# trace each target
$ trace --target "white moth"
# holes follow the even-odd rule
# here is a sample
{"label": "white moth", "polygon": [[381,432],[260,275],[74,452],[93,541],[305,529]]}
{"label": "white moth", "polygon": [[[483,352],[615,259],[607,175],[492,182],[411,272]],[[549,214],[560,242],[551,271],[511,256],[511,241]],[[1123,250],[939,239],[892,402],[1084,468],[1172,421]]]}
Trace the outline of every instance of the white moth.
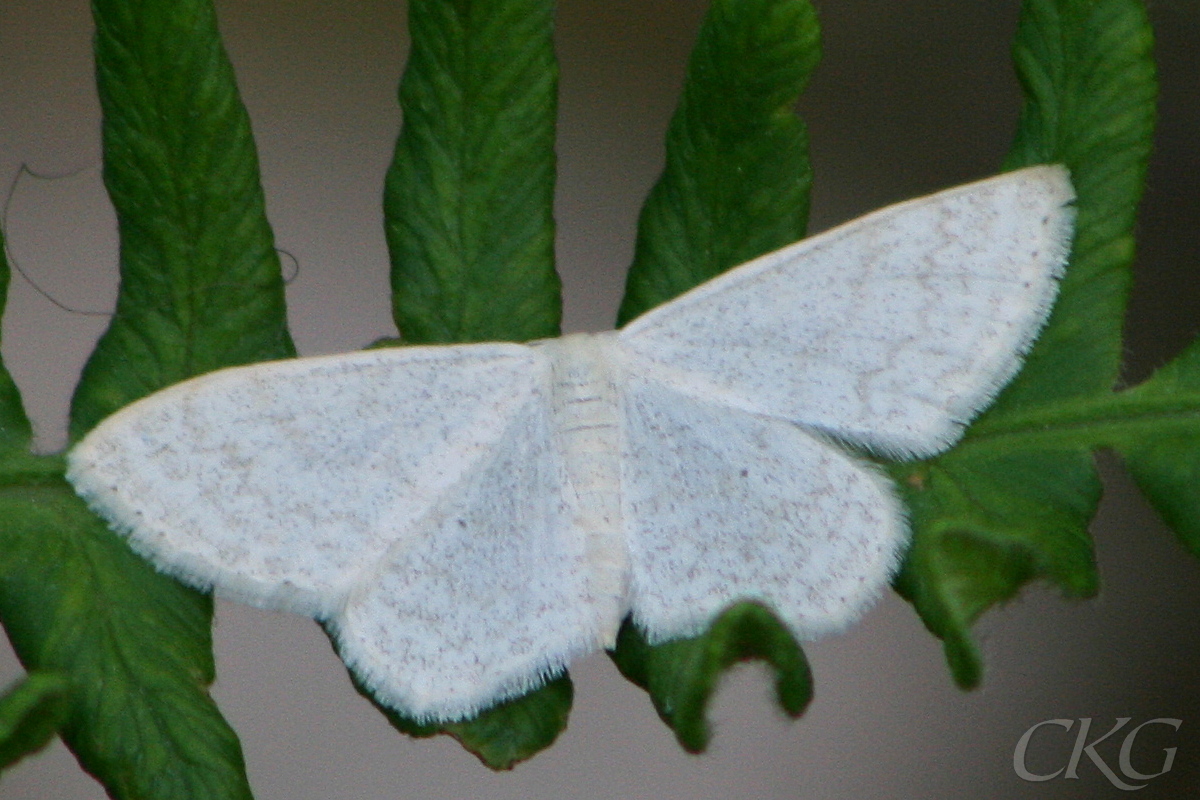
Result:
{"label": "white moth", "polygon": [[311,615],[328,623],[349,666],[383,703],[419,720],[459,720],[536,687],[579,655],[610,646],[627,612],[653,643],[699,633],[725,607],[743,598],[765,602],[802,641],[843,629],[879,595],[896,566],[907,536],[905,514],[884,474],[843,445],[890,457],[928,457],[947,449],[1012,375],[1047,317],[1070,246],[1073,194],[1065,169],[1045,166],[1019,171],[893,206],[749,262],[612,331],[531,342],[405,347],[235,367],[174,385],[112,414],[70,452],[68,477],[86,501],[160,569],[226,598]]}

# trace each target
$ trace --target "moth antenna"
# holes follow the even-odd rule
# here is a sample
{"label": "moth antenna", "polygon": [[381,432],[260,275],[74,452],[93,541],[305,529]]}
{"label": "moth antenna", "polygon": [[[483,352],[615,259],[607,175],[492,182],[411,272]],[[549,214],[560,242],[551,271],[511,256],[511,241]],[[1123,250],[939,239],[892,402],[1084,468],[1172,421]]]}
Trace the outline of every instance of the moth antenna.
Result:
{"label": "moth antenna", "polygon": [[[24,177],[46,181],[56,181],[75,177],[92,167],[86,165],[63,173],[42,173],[31,169],[27,163],[22,163],[9,183],[0,213],[0,232],[4,233],[4,253],[12,269],[37,293],[54,306],[66,312],[79,315],[111,318],[117,316],[116,311],[81,308],[73,306],[60,300],[38,283],[15,256],[9,246],[7,233],[10,208],[18,187]],[[277,247],[274,251],[292,266],[282,277],[284,285],[291,285],[301,274],[300,260],[289,250]],[[219,288],[246,284],[218,283],[198,287],[192,291],[198,293]]]}
{"label": "moth antenna", "polygon": [[301,264],[298,258],[289,250],[282,248],[276,247],[275,250],[280,256],[284,257],[291,262],[292,268],[289,274],[283,274],[283,282],[285,286],[289,286],[301,275]]}
{"label": "moth antenna", "polygon": [[10,180],[0,215],[0,228],[4,233],[4,252],[10,266],[32,289],[57,308],[70,313],[88,316],[98,316],[111,317],[113,312],[78,308],[69,305],[59,300],[37,282],[25,269],[11,251],[7,234],[10,207],[22,178],[28,176],[33,179],[47,181],[63,180],[77,176],[91,167],[85,165],[63,173],[40,173],[30,168],[27,162],[23,162],[18,169],[16,175]]}

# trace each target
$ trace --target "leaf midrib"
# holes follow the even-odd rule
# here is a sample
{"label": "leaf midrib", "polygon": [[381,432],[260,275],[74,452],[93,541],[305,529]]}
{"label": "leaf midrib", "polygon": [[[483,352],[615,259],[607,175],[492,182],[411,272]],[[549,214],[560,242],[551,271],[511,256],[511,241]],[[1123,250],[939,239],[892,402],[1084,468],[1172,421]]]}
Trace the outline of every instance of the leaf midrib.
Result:
{"label": "leaf midrib", "polygon": [[1052,447],[1093,448],[1145,441],[1149,438],[1181,433],[1200,434],[1200,388],[1153,395],[1136,387],[1127,391],[1100,395],[1063,399],[1033,408],[1026,412],[1010,413],[999,419],[987,420],[969,430],[957,449],[1035,449]]}

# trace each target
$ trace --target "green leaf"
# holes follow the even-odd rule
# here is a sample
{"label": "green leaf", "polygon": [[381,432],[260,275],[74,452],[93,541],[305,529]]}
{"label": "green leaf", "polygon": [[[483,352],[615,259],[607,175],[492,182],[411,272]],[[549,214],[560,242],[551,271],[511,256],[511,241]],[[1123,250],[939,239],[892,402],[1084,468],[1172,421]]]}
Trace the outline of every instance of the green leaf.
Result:
{"label": "green leaf", "polygon": [[36,752],[48,744],[67,717],[69,709],[69,682],[57,673],[35,672],[28,675],[0,697],[0,769],[5,769],[26,756]]}
{"label": "green leaf", "polygon": [[819,58],[819,29],[813,8],[807,0],[714,0],[700,31],[689,64],[681,99],[667,134],[665,167],[640,214],[635,254],[618,318],[619,325],[728,269],[804,237],[811,181],[806,128],[792,110]]}
{"label": "green leaf", "polygon": [[1041,163],[1062,163],[1068,167],[1078,196],[1076,236],[1070,263],[1051,320],[1028,357],[1022,372],[995,403],[993,417],[1072,396],[1111,391],[1120,371],[1123,316],[1131,281],[1136,207],[1141,197],[1154,127],[1157,88],[1152,50],[1152,33],[1141,0],[1025,0],[1012,55],[1027,98],[1015,140],[1005,166],[1010,169]]}
{"label": "green leaf", "polygon": [[1200,558],[1200,339],[1143,384],[1123,393],[1125,399],[1135,403],[1154,424],[1133,426],[1113,437],[1111,443],[1122,455],[1135,481],[1167,523],[1175,530],[1183,544],[1196,556]]}
{"label": "green leaf", "polygon": [[[20,454],[28,451],[32,438],[32,428],[23,407],[19,390],[0,358],[0,459],[13,454]],[[4,233],[0,228],[0,316],[6,305],[10,274]]]}
{"label": "green leaf", "polygon": [[231,66],[221,44],[211,0],[94,0],[96,75],[103,116],[104,180],[117,214],[121,245],[121,285],[115,317],[86,365],[72,403],[70,433],[75,442],[99,420],[129,402],[188,377],[226,366],[294,355],[286,327],[282,276],[265,210],[248,116],[238,95]]}
{"label": "green leaf", "polygon": [[[549,0],[412,0],[408,9],[412,48],[399,92],[405,121],[385,183],[385,226],[392,262],[393,311],[396,323],[406,343],[439,343],[504,340],[521,341],[558,335],[561,316],[561,284],[554,267],[553,191],[557,69],[552,40],[553,3]],[[420,724],[377,702],[366,687],[358,687],[403,732],[414,736],[451,735],[492,769],[507,769],[551,744],[565,727],[572,699],[571,683],[566,675],[526,695],[500,704],[471,720],[450,724]],[[380,340],[374,347],[396,344],[396,340]]]}
{"label": "green leaf", "polygon": [[400,91],[404,122],[385,185],[385,223],[392,264],[393,312],[398,329],[409,344],[504,340],[520,341],[558,335],[561,313],[560,283],[553,261],[554,134],[556,109],[557,68],[552,41],[553,0],[410,0],[409,23],[412,46]]}
{"label": "green leaf", "polygon": [[[730,268],[803,237],[806,222],[811,180],[805,127],[792,110],[819,58],[819,31],[814,10],[806,0],[715,0],[703,23],[690,60],[682,96],[666,137],[666,164],[640,215],[636,250],[619,316],[621,324]],[[743,657],[767,659],[777,670],[780,702],[788,714],[801,714],[810,694],[810,675],[799,647],[776,619],[758,605],[740,604],[727,611],[700,637],[651,646],[627,621],[612,656],[624,674],[649,692],[659,713],[688,751],[699,752],[708,744],[705,710],[721,672]]]}
{"label": "green leaf", "polygon": [[[182,379],[220,367],[293,354],[284,316],[283,285],[264,206],[249,123],[218,35],[210,1],[95,0],[97,83],[103,110],[104,179],[117,212],[121,242],[121,285],[115,316],[86,366],[71,407],[71,438],[76,441],[103,417],[129,402]],[[92,515],[63,480],[61,460],[13,454],[3,462],[5,480],[0,496],[0,616],[26,668],[59,671],[71,681],[74,705],[61,735],[83,765],[117,798],[250,797],[239,743],[206,692],[212,677],[211,600],[156,572]]]}
{"label": "green leaf", "polygon": [[[145,800],[191,800],[195,798],[250,798],[240,746],[206,691],[213,678],[210,628],[211,600],[158,573],[103,526],[60,477],[40,484],[0,488],[0,618],[25,669],[58,673],[71,681],[71,712],[60,733],[86,770],[98,777],[113,798]],[[45,457],[46,461],[62,466],[59,458]]]}
{"label": "green leaf", "polygon": [[397,730],[410,736],[422,738],[443,734],[452,736],[467,750],[479,758],[484,765],[494,770],[508,770],[551,745],[566,726],[573,699],[573,683],[565,673],[527,694],[498,704],[471,719],[452,723],[422,723],[399,714],[393,709],[380,703],[351,671],[351,678],[357,690],[380,710]]}
{"label": "green leaf", "polygon": [[1088,446],[1028,451],[1002,446],[990,451],[982,447],[963,445],[940,458],[920,465],[901,465],[892,471],[904,479],[900,484],[914,532],[914,541],[896,583],[896,589],[914,604],[930,630],[944,640],[945,653],[956,681],[965,688],[977,685],[982,675],[982,660],[969,634],[969,626],[989,607],[1012,597],[1023,584],[1037,577],[1054,581],[1068,596],[1089,596],[1095,592],[1096,580],[1088,525],[1102,492],[1093,468]]}
{"label": "green leaf", "polygon": [[1110,439],[1110,426],[1129,413],[1113,405],[1121,352],[1121,327],[1133,253],[1133,224],[1150,150],[1156,91],[1149,24],[1140,0],[1025,0],[1013,54],[1027,98],[1008,168],[1041,162],[1066,163],[1077,192],[1077,231],[1070,264],[1051,318],[1021,372],[953,450],[931,461],[892,467],[910,509],[914,541],[895,587],[914,604],[927,626],[944,641],[952,673],[962,687],[977,685],[983,665],[968,628],[985,609],[1014,595],[1025,582],[1039,577],[1055,584],[1069,597],[1093,594],[1097,580],[1087,527],[1102,492],[1090,453]]}
{"label": "green leaf", "polygon": [[812,698],[811,672],[802,650],[782,623],[764,606],[754,603],[738,603],[722,613],[702,636],[671,641],[657,646],[649,644],[635,625],[627,621],[621,629],[616,648],[608,654],[625,677],[647,691],[663,721],[674,730],[682,747],[689,752],[700,753],[706,749],[710,737],[706,709],[722,674],[732,665],[742,660],[760,659],[770,664],[775,671],[777,700],[784,711],[792,717],[800,716]]}

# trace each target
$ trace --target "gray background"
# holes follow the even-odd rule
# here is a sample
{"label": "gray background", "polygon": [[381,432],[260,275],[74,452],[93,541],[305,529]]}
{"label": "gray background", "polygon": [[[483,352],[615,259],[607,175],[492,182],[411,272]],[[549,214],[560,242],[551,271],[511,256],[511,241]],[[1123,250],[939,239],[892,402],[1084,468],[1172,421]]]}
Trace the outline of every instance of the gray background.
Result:
{"label": "gray background", "polygon": [[[1178,797],[1200,786],[1200,701],[1197,697],[1195,628],[1200,618],[1200,570],[1130,488],[1114,458],[1102,458],[1109,491],[1093,529],[1103,583],[1099,600],[1076,604],[1035,586],[976,627],[988,659],[985,688],[965,695],[951,686],[939,648],[906,604],[890,596],[846,636],[809,645],[818,696],[803,719],[790,724],[770,705],[764,672],[743,667],[727,678],[713,709],[716,733],[709,755],[682,754],[640,690],[622,680],[602,654],[574,667],[576,701],[569,728],[552,749],[508,774],[491,774],[447,738],[415,741],[399,736],[354,691],[322,633],[309,620],[219,603],[215,633],[219,675],[214,694],[242,739],[258,798],[822,798],[1121,797],[1085,758],[1077,779],[1027,785],[1012,774],[1012,746],[1030,724],[1050,718],[1092,717],[1099,734],[1119,716],[1181,718],[1180,733],[1140,739],[1135,764],[1154,772],[1167,745],[1179,747],[1173,772],[1152,782],[1138,797]],[[379,203],[381,179],[400,120],[393,96],[406,48],[402,3],[377,0],[223,0],[220,19],[258,139],[270,214],[280,246],[295,255],[302,268],[288,291],[293,332],[304,355],[350,350],[391,331]],[[814,232],[881,205],[994,172],[1007,146],[1020,103],[1007,54],[1018,2],[827,0],[820,3],[826,57],[800,107],[810,126],[817,178],[812,223]],[[662,136],[705,3],[694,0],[562,0],[557,39],[562,64],[558,251],[566,288],[567,329],[610,328],[631,253],[637,209],[660,169]],[[21,180],[6,219],[12,255],[40,286],[68,307],[110,309],[116,286],[115,223],[99,182],[98,110],[90,73],[90,17],[84,0],[5,0],[0,5],[0,182],[8,185],[22,163],[57,180]],[[1200,6],[1193,0],[1159,0],[1154,6],[1163,83],[1159,139],[1140,225],[1142,237],[1129,322],[1127,381],[1136,381],[1174,354],[1196,331],[1200,229],[1196,44]],[[105,319],[57,308],[15,276],[4,322],[4,357],[20,385],[45,450],[62,446],[70,388]],[[59,743],[0,778],[3,798],[100,798],[103,793]],[[1030,753],[1029,768],[1046,773],[1063,766],[1074,737],[1049,728]],[[1,644],[0,683],[17,678],[21,667]],[[1115,768],[1118,735],[1100,748]]]}

